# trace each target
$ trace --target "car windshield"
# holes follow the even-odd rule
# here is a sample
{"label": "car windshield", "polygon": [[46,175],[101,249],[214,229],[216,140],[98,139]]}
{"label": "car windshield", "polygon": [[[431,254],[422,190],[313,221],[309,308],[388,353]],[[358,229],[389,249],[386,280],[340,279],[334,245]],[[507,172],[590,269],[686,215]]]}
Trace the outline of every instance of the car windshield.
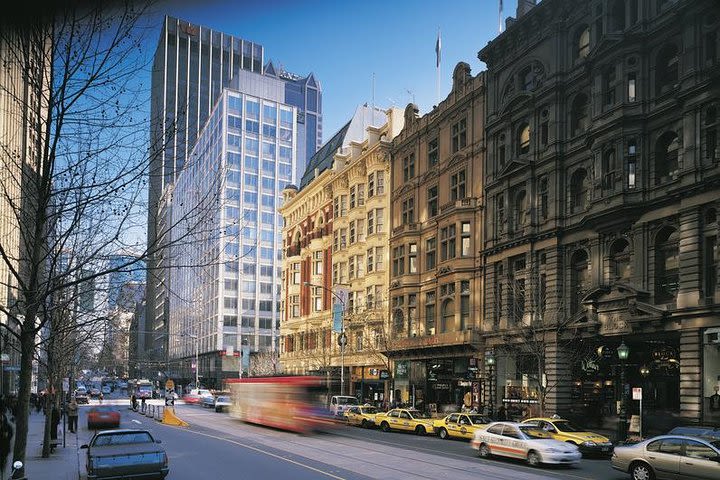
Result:
{"label": "car windshield", "polygon": [[542,430],[538,427],[534,425],[522,425],[519,427],[521,431],[527,438],[532,439],[550,439],[552,438],[549,433]]}
{"label": "car windshield", "polygon": [[120,433],[115,433],[98,435],[93,442],[92,446],[106,446],[149,443],[153,443],[153,439],[148,432],[124,432]]}
{"label": "car windshield", "polygon": [[587,429],[584,429],[577,426],[568,421],[556,421],[554,423],[557,429],[564,432],[587,432]]}
{"label": "car windshield", "polygon": [[217,402],[230,402],[230,398],[227,396],[221,396],[217,398]]}
{"label": "car windshield", "polygon": [[415,419],[428,419],[431,417],[430,416],[422,412],[415,410],[409,410],[408,413]]}
{"label": "car windshield", "polygon": [[492,420],[486,417],[479,415],[469,415],[470,420],[473,424],[477,425],[488,424],[492,422]]}
{"label": "car windshield", "polygon": [[337,403],[340,405],[356,405],[359,403],[358,402],[357,398],[353,397],[337,397]]}
{"label": "car windshield", "polygon": [[361,412],[365,414],[375,414],[378,412],[377,408],[373,407],[363,407],[362,409],[361,407]]}

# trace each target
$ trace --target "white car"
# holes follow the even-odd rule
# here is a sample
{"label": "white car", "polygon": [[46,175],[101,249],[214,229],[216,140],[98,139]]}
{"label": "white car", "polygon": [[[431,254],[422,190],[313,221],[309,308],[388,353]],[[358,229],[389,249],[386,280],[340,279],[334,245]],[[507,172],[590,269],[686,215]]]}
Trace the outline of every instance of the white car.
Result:
{"label": "white car", "polygon": [[331,397],[330,407],[329,410],[332,415],[343,417],[345,411],[352,407],[359,405],[358,399],[353,396],[345,396],[338,395]]}
{"label": "white car", "polygon": [[472,447],[478,450],[481,457],[488,457],[492,455],[503,456],[525,460],[532,466],[538,466],[542,464],[576,464],[580,462],[582,456],[577,446],[572,444],[553,439],[549,433],[540,429],[535,425],[510,422],[493,422],[487,428],[476,431],[472,441]]}

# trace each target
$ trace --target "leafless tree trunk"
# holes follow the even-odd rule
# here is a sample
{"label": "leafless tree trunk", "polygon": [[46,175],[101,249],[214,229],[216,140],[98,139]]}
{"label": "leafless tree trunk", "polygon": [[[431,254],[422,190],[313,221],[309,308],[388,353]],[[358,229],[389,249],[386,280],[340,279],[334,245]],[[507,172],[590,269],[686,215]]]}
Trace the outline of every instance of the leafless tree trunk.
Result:
{"label": "leafless tree trunk", "polygon": [[[145,47],[154,48],[156,31],[148,15],[149,4],[136,5],[130,1],[103,8],[101,2],[85,3],[76,8],[70,3],[47,4],[29,20],[0,29],[0,50],[4,67],[13,74],[0,83],[0,94],[12,111],[3,112],[6,122],[18,124],[12,135],[0,131],[0,170],[3,176],[0,186],[0,221],[14,225],[14,239],[0,238],[0,265],[8,273],[0,278],[0,289],[11,292],[8,303],[0,302],[0,314],[16,321],[20,328],[16,331],[0,321],[0,326],[18,341],[21,354],[16,438],[13,459],[25,462],[32,366],[39,332],[55,337],[60,330],[85,331],[104,318],[90,312],[61,325],[52,323],[63,307],[56,302],[59,296],[86,286],[114,272],[144,269],[143,260],[159,251],[159,244],[146,244],[146,191],[150,160],[163,145],[148,145],[149,115],[149,85],[142,84],[137,73],[150,68],[151,53]],[[193,242],[202,235],[203,223],[218,201],[218,191],[212,189],[196,201],[181,219],[184,234],[168,234],[178,222],[170,222],[157,236],[168,246]],[[109,257],[132,251],[133,258],[122,264],[110,264]],[[63,371],[49,364],[55,383]],[[22,468],[16,475],[25,476]]]}

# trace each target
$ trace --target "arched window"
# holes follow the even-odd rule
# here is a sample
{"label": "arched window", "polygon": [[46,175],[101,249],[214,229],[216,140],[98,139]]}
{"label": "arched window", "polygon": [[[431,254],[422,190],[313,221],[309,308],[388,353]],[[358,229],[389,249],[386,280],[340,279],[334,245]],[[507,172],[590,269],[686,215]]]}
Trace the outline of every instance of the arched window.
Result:
{"label": "arched window", "polygon": [[618,239],[611,245],[610,252],[610,277],[611,281],[620,280],[629,280],[631,275],[630,256],[630,247],[629,242],[625,239]]}
{"label": "arched window", "polygon": [[515,194],[514,203],[513,220],[514,227],[516,231],[520,230],[526,225],[527,219],[527,197],[526,192],[523,188]]}
{"label": "arched window", "polygon": [[446,299],[442,305],[441,319],[440,334],[451,330],[454,326],[455,307],[453,299]]}
{"label": "arched window", "polygon": [[679,142],[678,135],[674,132],[670,131],[663,134],[659,137],[656,143],[655,154],[655,183],[659,184],[675,178],[678,174],[679,166]]}
{"label": "arched window", "polygon": [[589,55],[590,49],[590,28],[586,25],[582,25],[584,26],[579,27],[574,37],[573,46],[573,59],[578,59],[585,58]]}
{"label": "arched window", "polygon": [[582,300],[589,290],[590,284],[590,276],[588,256],[586,251],[581,249],[577,251],[572,255],[571,262],[571,293],[571,313],[577,313],[580,309]]}
{"label": "arched window", "polygon": [[623,31],[625,28],[625,0],[614,0],[610,8],[610,20],[609,25],[610,31],[614,32]]}
{"label": "arched window", "polygon": [[570,188],[571,200],[571,209],[572,213],[577,213],[583,211],[587,208],[588,202],[589,188],[586,170],[581,168],[575,171],[572,176]]}
{"label": "arched window", "polygon": [[655,245],[655,299],[657,303],[663,303],[674,302],[676,298],[679,286],[679,235],[677,229],[670,227],[666,227],[659,232],[656,238]]}
{"label": "arched window", "polygon": [[403,331],[404,327],[404,315],[402,309],[396,309],[393,313],[393,325],[395,333],[399,333]]}
{"label": "arched window", "polygon": [[588,98],[586,94],[580,92],[573,101],[571,109],[571,131],[574,136],[582,132],[587,128],[588,122]]}
{"label": "arched window", "polygon": [[656,58],[656,79],[656,96],[674,88],[678,81],[679,77],[679,55],[678,46],[671,44],[663,47],[659,52]]}
{"label": "arched window", "polygon": [[518,150],[519,155],[527,154],[530,149],[530,129],[529,124],[523,123],[518,129],[518,136],[517,140]]}

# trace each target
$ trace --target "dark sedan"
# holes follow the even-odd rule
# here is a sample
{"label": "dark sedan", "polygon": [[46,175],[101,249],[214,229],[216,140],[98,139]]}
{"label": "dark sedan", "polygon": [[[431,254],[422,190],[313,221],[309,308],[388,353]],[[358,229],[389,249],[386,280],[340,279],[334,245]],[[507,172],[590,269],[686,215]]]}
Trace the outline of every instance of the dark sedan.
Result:
{"label": "dark sedan", "polygon": [[87,449],[86,459],[87,475],[88,480],[102,480],[133,478],[165,478],[169,471],[168,460],[165,450],[159,445],[161,440],[155,440],[147,430],[124,429],[120,430],[101,431],[95,434],[89,444],[82,445],[81,449]]}

